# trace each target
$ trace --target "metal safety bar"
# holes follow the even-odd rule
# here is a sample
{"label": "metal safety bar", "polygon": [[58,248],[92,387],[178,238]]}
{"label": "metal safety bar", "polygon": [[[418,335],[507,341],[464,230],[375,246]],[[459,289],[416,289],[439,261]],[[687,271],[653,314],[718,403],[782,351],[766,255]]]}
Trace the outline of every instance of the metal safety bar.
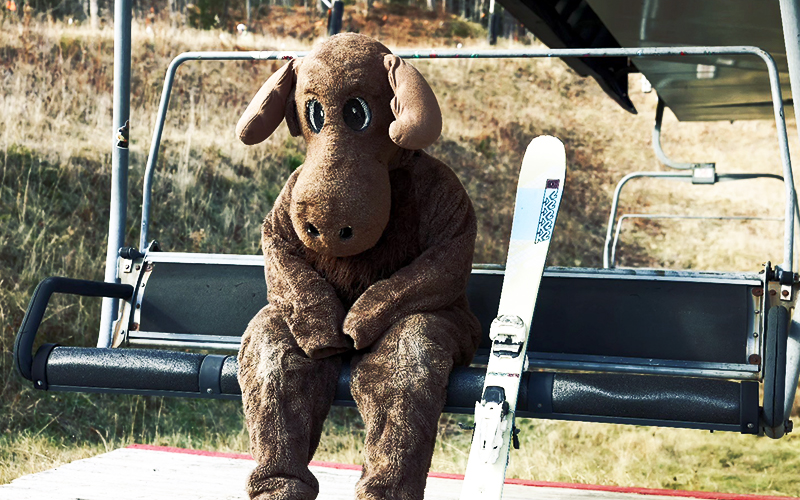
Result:
{"label": "metal safety bar", "polygon": [[661,144],[661,129],[665,107],[665,103],[659,95],[658,100],[655,118],[655,123],[652,135],[653,148],[658,160],[666,166],[674,169],[685,170],[697,168],[714,168],[715,164],[710,162],[694,163],[677,162],[666,156]]}
{"label": "metal safety bar", "polygon": [[[732,46],[728,47],[660,47],[638,48],[596,49],[495,50],[478,51],[450,50],[408,50],[395,52],[398,56],[410,59],[462,59],[509,58],[628,57],[691,56],[726,55],[752,55],[760,58],[767,66],[785,185],[784,261],[781,266],[782,271],[791,273],[793,262],[794,218],[795,193],[778,69],[771,55],[760,48],[749,46]],[[171,63],[167,71],[145,172],[139,248],[147,248],[149,220],[150,216],[152,183],[170,95],[177,69],[183,63],[190,60],[285,60],[306,56],[306,52],[280,51],[250,51],[246,52],[189,52],[178,55]],[[607,248],[611,238],[607,238]]]}
{"label": "metal safety bar", "polygon": [[665,219],[688,220],[721,220],[744,221],[771,221],[776,222],[783,221],[783,218],[777,217],[743,216],[699,216],[668,214],[624,214],[617,220],[615,232],[611,246],[610,268],[616,267],[616,249],[618,244],[622,226],[624,221],[628,219]]}
{"label": "metal safety bar", "polygon": [[[612,268],[615,259],[614,250],[619,233],[617,215],[620,195],[623,187],[631,180],[637,178],[663,178],[686,181],[692,181],[695,177],[693,171],[683,171],[674,172],[634,172],[623,177],[617,185],[614,192],[608,221],[603,253],[603,268]],[[713,182],[720,182],[764,178],[784,181],[784,177],[776,174],[764,173],[744,173],[742,174],[716,174]],[[792,198],[795,202],[790,205],[790,210],[793,205],[792,219],[783,218],[784,223],[795,218],[800,222],[800,209],[797,205],[796,198]],[[716,216],[696,216],[700,218],[720,219]],[[690,218],[689,216],[675,216],[677,217]],[[788,250],[793,251],[791,244]],[[790,193],[794,196],[793,188]],[[615,233],[616,228],[616,237],[611,236]]]}

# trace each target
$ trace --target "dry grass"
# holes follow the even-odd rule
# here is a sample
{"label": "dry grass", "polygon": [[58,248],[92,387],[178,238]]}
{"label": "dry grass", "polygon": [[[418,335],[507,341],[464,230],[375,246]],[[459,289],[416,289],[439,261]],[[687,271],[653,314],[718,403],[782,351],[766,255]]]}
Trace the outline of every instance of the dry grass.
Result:
{"label": "dry grass", "polygon": [[[11,343],[35,283],[49,274],[94,279],[102,277],[108,204],[112,44],[111,33],[45,23],[23,27],[7,23],[0,27],[0,276],[0,481],[136,442],[245,452],[247,443],[238,402],[35,393],[11,374]],[[543,132],[560,136],[568,146],[568,185],[549,263],[599,267],[612,188],[621,176],[633,170],[661,170],[649,147],[656,97],[633,94],[640,115],[624,113],[590,81],[580,79],[558,60],[536,60],[416,62],[438,95],[445,117],[443,137],[430,150],[456,170],[472,195],[481,221],[476,262],[503,262],[506,251],[517,173],[527,141]],[[186,63],[178,73],[159,160],[151,232],[167,250],[248,253],[258,252],[258,227],[285,178],[303,159],[305,147],[282,128],[264,144],[249,149],[237,143],[232,129],[251,96],[277,63],[203,63]],[[523,425],[523,451],[512,454],[511,476],[561,481],[800,495],[796,435],[778,442],[732,434],[529,420]],[[135,242],[142,174],[165,69],[171,57],[184,50],[309,48],[321,29],[258,30],[250,39],[235,38],[223,32],[174,29],[157,23],[152,34],[134,25],[131,168],[128,242]],[[624,233],[620,254],[622,264],[718,269],[757,270],[764,259],[781,260],[781,246],[776,223],[632,223]],[[669,114],[664,126],[664,149],[677,159],[717,161],[720,172],[780,172],[773,124],[760,122],[678,124]],[[775,181],[744,181],[711,188],[645,181],[632,184],[623,199],[622,211],[781,216]],[[92,345],[98,314],[97,302],[59,300],[51,307],[47,324],[50,339],[74,345]],[[363,426],[353,410],[336,408],[328,422],[317,459],[358,463]],[[425,31],[424,18],[401,34],[364,18],[363,31],[380,36],[390,47],[410,46],[409,29],[434,34],[417,45],[485,47],[451,19],[437,19],[438,28]],[[453,416],[443,416],[433,469],[462,473],[470,435],[457,429]],[[794,128],[789,141],[798,144]]]}

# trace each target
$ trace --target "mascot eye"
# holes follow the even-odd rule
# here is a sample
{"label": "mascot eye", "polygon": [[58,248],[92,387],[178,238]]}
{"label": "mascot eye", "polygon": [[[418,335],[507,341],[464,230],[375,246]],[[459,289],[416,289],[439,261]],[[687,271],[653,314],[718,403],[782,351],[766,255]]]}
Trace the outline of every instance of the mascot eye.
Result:
{"label": "mascot eye", "polygon": [[323,127],[325,115],[322,105],[317,100],[313,99],[307,102],[307,114],[308,124],[314,133],[319,133]]}
{"label": "mascot eye", "polygon": [[343,112],[343,117],[345,122],[348,127],[355,131],[361,131],[367,128],[371,120],[371,112],[366,102],[362,98],[358,97],[353,99],[348,100],[345,104]]}

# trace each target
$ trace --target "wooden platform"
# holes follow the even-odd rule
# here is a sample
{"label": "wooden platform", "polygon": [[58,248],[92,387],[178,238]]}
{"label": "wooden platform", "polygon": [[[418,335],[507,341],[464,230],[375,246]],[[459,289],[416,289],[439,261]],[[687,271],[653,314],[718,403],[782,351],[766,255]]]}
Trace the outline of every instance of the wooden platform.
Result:
{"label": "wooden platform", "polygon": [[[223,500],[247,500],[244,488],[246,478],[256,463],[248,456],[139,445],[135,445],[38,473],[19,478],[7,485],[0,486],[0,500],[155,500],[162,499]],[[561,500],[565,499],[638,500],[671,500],[676,497],[706,499],[735,500],[785,500],[789,497],[771,497],[748,495],[578,485],[509,480],[504,489],[504,500]],[[359,466],[313,462],[312,470],[320,482],[320,500],[350,500],[354,498],[354,487],[360,475]],[[457,500],[461,489],[462,476],[448,474],[431,473],[426,488],[425,500]]]}

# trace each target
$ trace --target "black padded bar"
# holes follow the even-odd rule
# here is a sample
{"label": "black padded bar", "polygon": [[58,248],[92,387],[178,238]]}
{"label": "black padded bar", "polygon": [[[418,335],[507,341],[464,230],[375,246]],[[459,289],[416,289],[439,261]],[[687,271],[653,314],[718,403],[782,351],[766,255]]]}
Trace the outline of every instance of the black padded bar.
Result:
{"label": "black padded bar", "polygon": [[777,439],[783,435],[786,368],[786,352],[790,319],[789,311],[785,307],[778,305],[770,308],[768,312],[767,331],[765,340],[764,379],[763,415],[765,427],[774,429],[772,433],[777,433]]}
{"label": "black padded bar", "polygon": [[[570,374],[530,372],[523,375],[518,402],[517,416],[523,417],[561,419],[710,429],[747,432],[757,432],[757,420],[752,422],[741,420],[757,416],[758,404],[757,383],[656,376],[605,374]],[[47,380],[54,389],[134,394],[235,399],[241,394],[236,378],[237,364],[235,356],[221,356],[159,350],[55,347],[46,362]],[[445,411],[455,413],[472,413],[482,391],[485,371],[481,368],[459,367],[451,375]],[[335,405],[354,405],[350,389],[350,366],[345,364],[341,372],[335,397]],[[219,387],[220,391],[207,392],[206,386]],[[202,372],[205,384],[199,382]]]}
{"label": "black padded bar", "polygon": [[532,372],[524,374],[522,384],[527,387],[526,393],[521,389],[516,416],[522,417],[637,425],[646,425],[740,432],[747,434],[757,434],[759,408],[758,383],[753,381],[736,382],[693,378],[638,375],[555,373]]}
{"label": "black padded bar", "polygon": [[680,421],[734,424],[738,425],[740,416],[740,383],[694,378],[677,378],[633,375],[621,376],[610,374],[556,374],[553,381],[552,405],[553,413],[600,415],[615,417],[676,420]]}
{"label": "black padded bar", "polygon": [[222,394],[235,395],[242,395],[238,381],[238,362],[236,356],[228,356],[223,364],[220,383],[220,386]]}
{"label": "black padded bar", "polygon": [[118,389],[129,389],[147,391],[175,391],[199,394],[199,378],[200,368],[204,355],[195,353],[148,349],[113,349],[70,347],[55,347],[47,360],[47,380],[50,385]]}
{"label": "black padded bar", "polygon": [[33,359],[32,351],[35,338],[50,299],[53,293],[63,293],[82,296],[117,298],[122,299],[130,299],[133,293],[133,287],[129,285],[64,278],[60,277],[49,277],[40,282],[35,289],[15,340],[14,351],[14,359],[17,370],[25,379],[32,380],[31,367]]}

